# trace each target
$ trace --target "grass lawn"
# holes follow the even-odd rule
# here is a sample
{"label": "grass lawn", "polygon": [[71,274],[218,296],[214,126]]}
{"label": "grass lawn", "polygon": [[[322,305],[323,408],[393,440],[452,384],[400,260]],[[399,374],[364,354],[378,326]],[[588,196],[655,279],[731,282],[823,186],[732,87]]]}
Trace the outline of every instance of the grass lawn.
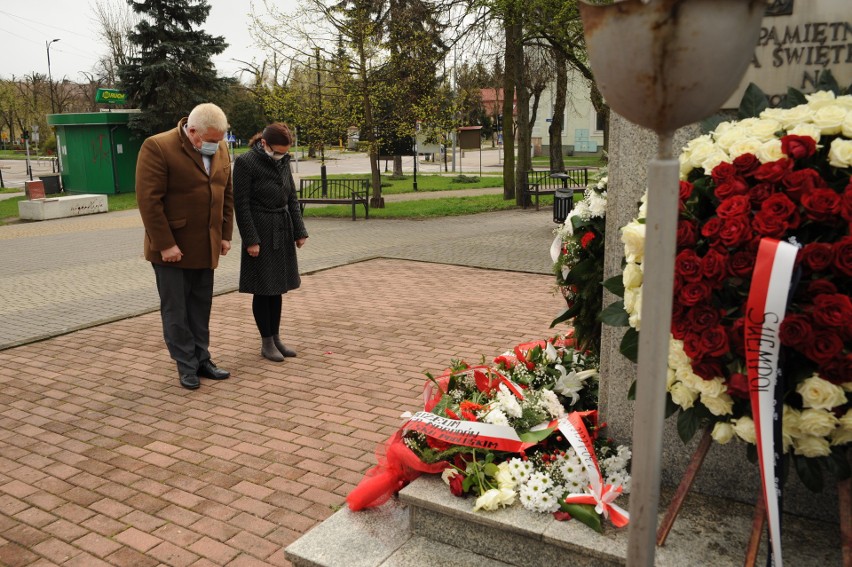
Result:
{"label": "grass lawn", "polygon": [[[135,193],[123,193],[125,194],[107,195],[108,201],[108,211],[119,211],[137,208]],[[0,200],[0,225],[4,224],[18,217],[18,202],[27,198],[25,197],[15,197],[10,199]]]}
{"label": "grass lawn", "polygon": [[[455,177],[431,174],[417,176],[418,191],[449,191],[463,189],[503,187],[503,177],[499,175],[481,177],[477,176],[457,175]],[[381,176],[382,194],[390,194],[413,193],[413,184],[414,178],[412,174],[407,174],[399,179],[394,179],[387,175]],[[369,179],[369,174],[344,174],[330,175],[328,179]],[[304,179],[319,179],[319,176],[308,176]]]}
{"label": "grass lawn", "polygon": [[[566,156],[563,158],[565,167],[603,167],[607,164],[598,156]],[[550,163],[548,156],[541,156],[537,157],[532,157],[532,165],[537,168],[548,168]]]}
{"label": "grass lawn", "polygon": [[[384,209],[370,208],[370,219],[420,219],[437,217],[465,215],[478,213],[513,209],[517,208],[514,200],[504,200],[501,195],[483,195],[485,196],[455,197],[386,203]],[[321,217],[326,218],[351,218],[351,206],[345,205],[332,205],[319,207],[307,207],[303,215],[307,218]],[[543,207],[552,205],[552,197],[546,196],[540,200]],[[364,219],[364,208],[358,205],[357,214],[359,218]]]}

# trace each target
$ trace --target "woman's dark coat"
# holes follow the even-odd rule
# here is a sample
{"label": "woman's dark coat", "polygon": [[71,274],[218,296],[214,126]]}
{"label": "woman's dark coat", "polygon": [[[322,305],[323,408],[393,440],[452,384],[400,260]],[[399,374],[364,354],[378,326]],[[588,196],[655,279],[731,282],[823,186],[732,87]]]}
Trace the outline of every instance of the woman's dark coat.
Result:
{"label": "woman's dark coat", "polygon": [[[298,269],[295,241],[308,237],[303,221],[289,162],[289,155],[278,161],[274,160],[265,153],[259,144],[235,160],[233,175],[234,197],[236,219],[242,241],[242,246],[239,291],[259,295],[279,295],[300,287],[301,282]],[[245,248],[254,244],[260,244],[260,254],[256,257],[249,256]]]}

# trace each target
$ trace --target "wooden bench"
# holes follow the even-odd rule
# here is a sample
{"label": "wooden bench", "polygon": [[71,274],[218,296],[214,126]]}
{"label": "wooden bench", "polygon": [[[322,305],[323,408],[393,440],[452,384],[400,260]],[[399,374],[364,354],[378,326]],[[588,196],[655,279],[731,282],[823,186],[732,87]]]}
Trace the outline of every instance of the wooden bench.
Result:
{"label": "wooden bench", "polygon": [[527,172],[524,203],[524,209],[534,196],[536,211],[540,208],[539,198],[543,195],[554,195],[557,189],[569,189],[576,193],[583,193],[588,185],[588,167],[570,167],[561,172],[555,172],[534,170]]}
{"label": "wooden bench", "polygon": [[301,208],[303,213],[306,204],[352,204],[352,220],[356,221],[356,205],[360,203],[365,207],[365,219],[369,219],[369,201],[370,179],[326,179],[325,185],[320,179],[300,179],[299,190],[299,199]]}

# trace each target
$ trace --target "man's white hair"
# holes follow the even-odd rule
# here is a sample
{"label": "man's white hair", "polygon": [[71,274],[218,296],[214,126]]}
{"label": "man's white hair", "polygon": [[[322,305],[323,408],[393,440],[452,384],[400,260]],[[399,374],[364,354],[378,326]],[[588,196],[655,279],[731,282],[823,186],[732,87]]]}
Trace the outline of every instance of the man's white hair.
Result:
{"label": "man's white hair", "polygon": [[228,122],[225,114],[221,108],[212,103],[202,103],[193,108],[188,117],[187,122],[187,126],[203,132],[211,128],[222,133],[226,132],[228,128]]}

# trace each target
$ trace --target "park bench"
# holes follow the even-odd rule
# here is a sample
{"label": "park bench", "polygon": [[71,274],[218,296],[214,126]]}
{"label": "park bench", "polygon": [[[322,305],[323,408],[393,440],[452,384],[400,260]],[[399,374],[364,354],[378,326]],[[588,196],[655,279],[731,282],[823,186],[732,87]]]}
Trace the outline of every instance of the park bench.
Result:
{"label": "park bench", "polygon": [[300,179],[299,190],[299,199],[302,212],[306,204],[347,204],[352,206],[352,221],[356,220],[356,205],[360,203],[365,207],[365,219],[369,219],[369,199],[370,179],[326,179],[325,184],[319,179]]}
{"label": "park bench", "polygon": [[553,173],[549,171],[533,170],[527,172],[524,203],[525,209],[534,196],[536,211],[540,208],[539,198],[543,195],[554,195],[557,189],[571,190],[575,193],[583,193],[588,185],[588,167],[568,167],[562,172]]}

